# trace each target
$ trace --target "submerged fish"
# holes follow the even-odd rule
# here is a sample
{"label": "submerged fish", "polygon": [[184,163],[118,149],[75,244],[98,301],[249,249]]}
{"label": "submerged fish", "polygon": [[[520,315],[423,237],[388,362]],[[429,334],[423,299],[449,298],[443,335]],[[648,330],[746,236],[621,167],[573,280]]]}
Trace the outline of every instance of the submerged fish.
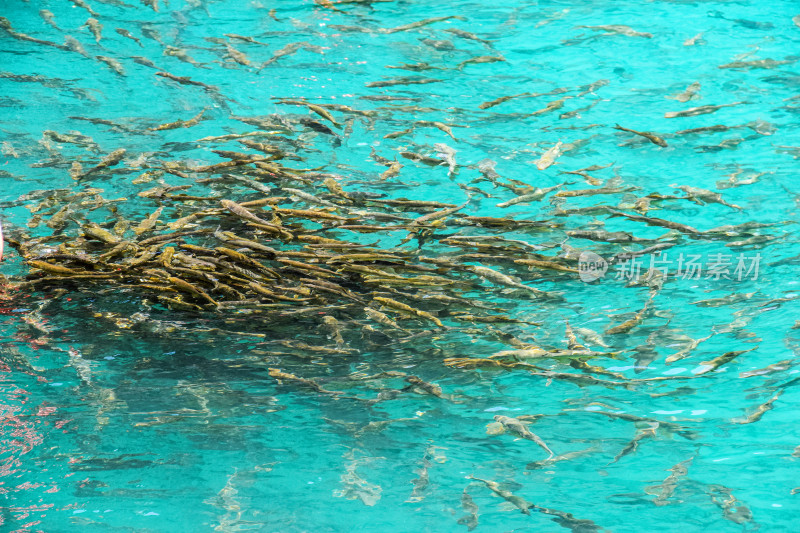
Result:
{"label": "submerged fish", "polygon": [[750,102],[742,101],[730,104],[714,105],[709,105],[691,108],[683,111],[671,112],[664,113],[665,118],[689,117],[712,113],[722,108],[746,104]]}

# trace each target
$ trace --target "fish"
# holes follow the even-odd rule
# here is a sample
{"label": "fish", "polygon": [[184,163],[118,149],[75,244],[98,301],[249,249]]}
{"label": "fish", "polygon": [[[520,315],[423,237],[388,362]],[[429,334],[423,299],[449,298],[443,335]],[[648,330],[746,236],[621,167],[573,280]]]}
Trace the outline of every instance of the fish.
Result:
{"label": "fish", "polygon": [[700,200],[707,203],[716,203],[742,211],[743,208],[737,205],[729,203],[722,198],[721,194],[708,190],[690,186],[673,184],[669,186],[683,191],[692,198]]}
{"label": "fish", "polygon": [[164,208],[164,206],[161,206],[155,211],[150,215],[141,221],[139,225],[133,230],[136,235],[140,235],[145,232],[152,230],[155,226]]}
{"label": "fish", "polygon": [[683,92],[673,96],[667,97],[668,98],[676,100],[680,102],[687,102],[687,101],[700,99],[699,91],[701,88],[701,84],[698,82],[692,82]]}
{"label": "fish", "polygon": [[569,8],[562,9],[564,10],[557,11],[536,23],[534,28],[538,28],[548,24],[553,21],[562,19],[569,14],[570,10]]}
{"label": "fish", "polygon": [[120,62],[116,59],[105,56],[98,55],[94,57],[98,60],[101,61],[107,65],[119,75],[122,76],[126,76],[125,70]]}
{"label": "fish", "polygon": [[407,332],[408,331],[402,328],[393,320],[387,315],[377,310],[370,307],[365,307],[364,310],[368,317],[369,318],[383,325],[403,332]]}
{"label": "fish", "polygon": [[2,220],[0,220],[0,261],[1,263],[4,259],[4,242],[3,227]]}
{"label": "fish", "polygon": [[102,37],[102,26],[97,19],[91,17],[86,21],[85,26],[89,26],[88,27],[95,38],[96,42],[99,43]]}
{"label": "fish", "polygon": [[570,460],[598,451],[599,447],[595,445],[587,449],[574,451],[559,455],[543,460],[535,461],[527,464],[525,469],[532,470],[539,469],[548,467],[558,462]]}
{"label": "fish", "polygon": [[290,43],[274,53],[271,58],[262,63],[258,70],[259,72],[266,67],[283,57],[294,54],[301,49],[309,49],[311,45],[305,41],[300,42]]}
{"label": "fish", "polygon": [[153,26],[147,25],[143,25],[140,30],[142,34],[146,37],[155,41],[163,46],[164,43],[160,34]]}
{"label": "fish", "polygon": [[780,66],[793,63],[797,61],[796,59],[786,60],[760,59],[762,60],[742,61],[736,61],[718,66],[719,69],[771,69]]}
{"label": "fish", "polygon": [[443,392],[440,386],[432,383],[426,382],[423,380],[416,376],[407,376],[404,380],[410,383],[411,388],[420,390],[435,397],[446,399],[448,397]]}
{"label": "fish", "polygon": [[527,92],[514,95],[503,96],[491,101],[484,102],[478,106],[480,110],[481,109],[487,109],[501,104],[512,99],[531,95],[532,94]]}
{"label": "fish", "polygon": [[408,128],[408,129],[390,133],[383,136],[384,139],[392,139],[397,138],[401,136],[406,135],[413,132],[413,128]]}
{"label": "fish", "polygon": [[[597,89],[607,86],[611,81],[607,79],[600,79],[586,86],[583,86],[581,92],[577,94],[577,98],[583,96],[587,94],[594,94]],[[561,92],[565,92],[565,90],[557,89],[557,91]]]}
{"label": "fish", "polygon": [[453,136],[452,130],[450,126],[441,122],[435,121],[418,121],[413,125],[416,127],[434,127],[444,132],[450,136],[454,140],[458,140]]}
{"label": "fish", "polygon": [[652,38],[654,34],[634,31],[630,26],[622,25],[600,25],[596,26],[580,25],[579,28],[584,28],[608,32],[611,34],[617,34],[634,37]]}
{"label": "fish", "polygon": [[210,68],[205,66],[205,64],[198,62],[191,57],[186,50],[171,45],[167,45],[163,51],[163,55],[168,56],[174,57],[178,59],[183,62],[190,64],[195,67],[205,69]]}
{"label": "fish", "polygon": [[652,298],[647,300],[643,308],[632,317],[632,318],[605,331],[606,334],[610,334],[613,335],[626,333],[642,322],[649,308]]}
{"label": "fish", "polygon": [[672,473],[660,484],[655,486],[645,487],[645,493],[657,496],[651,502],[657,506],[663,506],[669,504],[668,500],[674,493],[680,478],[685,477],[688,473],[688,469],[694,458],[694,457],[676,464],[668,470]]}
{"label": "fish", "polygon": [[466,21],[465,17],[455,15],[451,16],[436,17],[423,20],[387,29],[381,29],[380,33],[390,34],[408,30],[448,20],[457,20]]}
{"label": "fish", "polygon": [[95,17],[99,16],[91,7],[85,0],[71,0],[73,4],[84,9],[88,11],[91,16]]}
{"label": "fish", "polygon": [[47,137],[56,142],[76,144],[94,152],[99,151],[99,147],[95,141],[90,137],[77,133],[63,134],[50,130],[46,130],[42,132],[43,137]]}
{"label": "fish", "polygon": [[716,332],[712,332],[712,333],[705,337],[700,338],[691,340],[684,348],[677,352],[669,356],[665,360],[665,364],[670,364],[674,362],[685,358],[689,356],[691,352],[695,350],[699,344],[707,340],[713,336]]}
{"label": "fish", "polygon": [[322,320],[329,332],[329,335],[334,342],[336,343],[337,347],[342,347],[346,344],[341,334],[341,329],[339,323],[333,316],[325,315]]}
{"label": "fish", "polygon": [[663,139],[650,132],[642,132],[622,127],[618,124],[614,125],[614,129],[635,134],[645,138],[652,143],[662,147],[667,147],[668,145]]}
{"label": "fish", "polygon": [[65,38],[65,47],[70,50],[79,53],[85,57],[89,58],[90,56],[81,43],[76,39],[71,36],[67,35]]}
{"label": "fish", "polygon": [[546,296],[550,296],[547,292],[525,285],[513,278],[499,272],[483,266],[470,266],[466,268],[481,277],[491,282],[509,287],[528,291],[539,297]]}
{"label": "fish", "polygon": [[32,260],[28,260],[26,264],[52,274],[64,276],[68,276],[79,275],[78,271],[59,265],[49,263],[45,261]]}
{"label": "fish", "polygon": [[626,232],[611,232],[600,230],[573,230],[567,231],[567,235],[573,238],[605,242],[640,242],[643,240],[637,238]]}
{"label": "fish", "polygon": [[197,296],[207,301],[215,307],[219,307],[219,304],[207,293],[199,287],[180,278],[175,276],[168,276],[166,279],[173,287],[182,292]]}
{"label": "fish", "polygon": [[555,454],[542,439],[529,430],[519,419],[502,415],[495,415],[494,420],[502,425],[504,429],[510,433],[515,435],[520,438],[533,441],[549,454],[548,459],[553,458]]}
{"label": "fish", "polygon": [[456,66],[457,70],[462,70],[466,65],[473,64],[489,63],[500,62],[504,62],[507,60],[502,56],[478,56],[465,60],[461,62]]}
{"label": "fish", "polygon": [[[621,261],[625,261],[644,255],[650,255],[670,248],[676,245],[676,243],[670,243],[666,242],[664,243],[660,243],[635,251],[627,251],[619,253],[612,257],[609,262],[616,263]],[[662,225],[660,218],[659,221],[652,225]],[[672,223],[669,221],[662,221],[668,223]]]}
{"label": "fish", "polygon": [[249,66],[252,64],[247,55],[233,47],[229,43],[225,43],[227,56],[235,62],[244,66]]}
{"label": "fish", "polygon": [[435,316],[430,313],[412,307],[396,300],[390,298],[377,296],[372,299],[378,303],[386,307],[401,311],[424,318],[432,322],[441,328],[444,328],[444,324]]}
{"label": "fish", "polygon": [[[711,501],[721,509],[724,518],[739,525],[749,522],[753,522],[753,515],[751,510],[734,496],[732,494],[732,490],[721,485],[708,485],[708,493],[711,497]],[[760,529],[759,525],[755,523],[754,529]],[[718,499],[718,495],[722,495],[722,499]]]}
{"label": "fish", "polygon": [[268,46],[270,44],[255,40],[253,37],[240,35],[231,33],[226,33],[225,36],[231,39],[238,40],[252,44],[256,44],[264,46]]}
{"label": "fish", "polygon": [[694,36],[685,40],[683,43],[683,46],[693,46],[697,44],[705,44],[705,40],[701,38],[704,34],[704,32],[700,32]]}
{"label": "fish", "polygon": [[788,359],[777,363],[771,364],[764,368],[760,369],[742,372],[739,375],[740,378],[745,378],[770,374],[776,372],[787,370],[793,365],[793,361]]}
{"label": "fish", "polygon": [[425,156],[421,154],[407,151],[404,151],[399,154],[405,158],[413,161],[422,163],[429,166],[439,166],[444,165],[444,161],[440,159]]}
{"label": "fish", "polygon": [[404,167],[398,161],[392,161],[388,169],[381,174],[380,178],[382,181],[399,175],[399,171]]}
{"label": "fish", "polygon": [[169,123],[162,124],[154,127],[148,128],[148,131],[161,131],[174,129],[181,128],[188,128],[198,124],[206,110],[207,109],[203,109],[196,115],[190,119],[184,121],[180,120]]}
{"label": "fish", "polygon": [[695,372],[695,376],[700,376],[713,371],[743,354],[757,349],[759,347],[755,347],[746,350],[730,351],[723,354],[711,360],[700,363],[701,367],[701,371]]}
{"label": "fish", "polygon": [[686,110],[674,112],[668,112],[664,114],[665,118],[689,117],[713,113],[722,108],[747,104],[750,103],[745,101],[735,102],[736,103],[717,105],[709,105],[690,108]]}
{"label": "fish", "polygon": [[544,170],[554,164],[556,159],[562,154],[562,142],[559,141],[551,148],[546,151],[538,160],[534,162],[538,170]]}
{"label": "fish", "polygon": [[434,148],[437,152],[437,156],[445,162],[448,166],[448,176],[452,176],[455,172],[457,164],[455,158],[456,150],[443,143],[434,144]]}
{"label": "fish", "polygon": [[55,21],[54,14],[50,11],[46,9],[41,9],[39,12],[40,16],[51,26],[57,30],[60,30]]}
{"label": "fish", "polygon": [[454,45],[451,41],[447,40],[425,39],[419,39],[422,43],[436,50],[445,51],[451,51],[455,49]]}
{"label": "fish", "polygon": [[114,166],[119,163],[127,152],[125,148],[121,148],[111,152],[103,158],[98,164],[91,168],[80,173],[77,179],[82,179],[98,171]]}
{"label": "fish", "polygon": [[502,489],[498,483],[494,481],[478,478],[471,475],[466,478],[473,480],[482,482],[484,485],[497,495],[509,502],[519,509],[523,514],[530,515],[530,509],[533,505],[533,504],[514,494],[509,491]]}
{"label": "fish", "polygon": [[[686,234],[693,235],[700,234],[701,232],[695,228],[687,225],[667,220],[654,217],[649,217],[627,214],[610,208],[609,211],[612,215],[612,217],[623,217],[632,220],[642,222],[648,225],[669,228]],[[633,254],[619,254],[621,259]],[[648,251],[648,253],[660,249],[651,247]]]}
{"label": "fish", "polygon": [[755,291],[750,293],[733,293],[725,297],[714,298],[690,302],[691,305],[696,305],[700,307],[720,307],[738,303],[749,300],[757,293]]}
{"label": "fish", "polygon": [[367,83],[365,86],[369,88],[374,88],[387,87],[401,85],[418,85],[442,82],[442,79],[426,78],[415,76],[406,76],[404,77],[392,78],[392,79]]}
{"label": "fish", "polygon": [[578,108],[568,112],[562,113],[558,118],[562,120],[581,116],[581,114],[590,110],[601,102],[608,101],[606,100],[598,99],[585,106]]}
{"label": "fish", "polygon": [[116,28],[115,31],[120,35],[136,42],[139,46],[143,48],[143,44],[142,44],[141,40],[132,35],[131,32],[125,29],[120,28]]}
{"label": "fish", "polygon": [[567,346],[569,350],[578,350],[576,349],[584,350],[587,348],[579,343],[572,327],[567,319],[565,322],[565,335],[567,342]]}
{"label": "fish", "polygon": [[610,347],[609,346],[598,333],[588,328],[583,328],[577,327],[573,330],[585,340],[592,344],[595,344],[602,347],[606,348]]}
{"label": "fish", "polygon": [[564,102],[571,97],[566,97],[550,102],[543,108],[526,115],[527,117],[538,116],[561,108],[564,106]]}
{"label": "fish", "polygon": [[274,378],[280,383],[285,381],[294,383],[311,389],[318,393],[332,395],[339,395],[344,393],[341,391],[330,391],[319,385],[316,381],[304,378],[302,378],[290,373],[284,372],[277,368],[269,368],[268,371],[269,376]]}
{"label": "fish", "polygon": [[731,129],[731,127],[724,125],[714,125],[677,131],[676,130],[675,135],[695,134],[708,133],[727,131]]}
{"label": "fish", "polygon": [[443,30],[463,39],[473,40],[481,43],[485,45],[490,48],[492,47],[492,41],[483,39],[476,35],[470,32],[455,28],[448,28]]}
{"label": "fish", "polygon": [[370,483],[359,476],[356,470],[359,464],[355,457],[354,449],[344,455],[350,460],[345,467],[345,472],[341,477],[342,489],[332,491],[334,497],[341,497],[352,500],[359,499],[365,506],[373,506],[380,500],[381,496],[382,488],[378,485]]}
{"label": "fish", "polygon": [[656,430],[658,427],[658,422],[653,422],[646,428],[639,429],[634,437],[613,459],[608,465],[618,462],[623,457],[631,453],[634,453],[638,448],[640,441],[646,438],[654,438],[656,435]]}
{"label": "fish", "polygon": [[733,19],[725,17],[723,13],[719,11],[711,11],[706,14],[710,16],[733,22],[738,25],[742,26],[749,29],[768,30],[773,29],[774,25],[771,23],[753,21],[746,19]]}
{"label": "fish", "polygon": [[757,406],[755,410],[745,417],[733,419],[732,422],[739,424],[748,424],[759,421],[765,413],[773,408],[773,404],[780,396],[783,391],[780,390],[766,402]]}
{"label": "fish", "polygon": [[467,491],[467,487],[463,489],[461,500],[462,508],[466,511],[466,515],[458,519],[457,523],[466,526],[469,532],[473,530],[479,525],[479,514],[478,516],[479,509]]}

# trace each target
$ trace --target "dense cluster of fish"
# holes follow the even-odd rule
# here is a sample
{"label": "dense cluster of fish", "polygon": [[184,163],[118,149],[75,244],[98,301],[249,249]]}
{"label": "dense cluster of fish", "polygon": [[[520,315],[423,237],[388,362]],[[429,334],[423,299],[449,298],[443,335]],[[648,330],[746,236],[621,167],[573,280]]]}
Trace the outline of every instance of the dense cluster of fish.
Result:
{"label": "dense cluster of fish", "polygon": [[[353,372],[350,363],[370,363],[362,354],[391,346],[408,353],[420,352],[451,376],[527,374],[544,386],[556,382],[658,395],[665,384],[705,383],[720,369],[757,348],[744,327],[765,308],[794,298],[764,299],[758,308],[734,311],[735,319],[696,339],[668,327],[671,317],[660,296],[671,279],[656,270],[627,284],[635,293],[635,311],[610,317],[603,332],[549,317],[576,290],[582,253],[593,252],[615,264],[689,244],[718,244],[733,252],[757,250],[784,237],[781,224],[742,219],[748,213],[721,193],[689,184],[669,184],[670,190],[643,190],[621,175],[622,162],[603,162],[575,169],[565,161],[591,143],[593,137],[538,147],[530,168],[562,176],[562,183],[543,187],[501,175],[495,159],[461,163],[457,145],[467,126],[442,117],[414,118],[398,131],[395,112],[429,115],[440,110],[415,106],[366,108],[297,97],[272,99],[280,113],[243,117],[230,111],[235,101],[220,88],[164,69],[142,56],[127,57],[183,90],[200,89],[214,103],[172,120],[144,126],[76,115],[70,119],[139,137],[195,128],[221,110],[252,131],[196,136],[185,144],[215,154],[214,161],[186,160],[160,150],[140,153],[126,146],[109,149],[80,132],[43,131],[38,144],[48,155],[34,166],[65,169],[74,186],[39,190],[2,202],[2,208],[28,208],[27,222],[0,224],[0,259],[25,262],[26,276],[6,278],[4,299],[12,302],[34,293],[52,302],[76,293],[96,294],[98,314],[122,330],[181,335],[177,324],[157,317],[200,317],[218,335],[259,340],[247,365],[261,366],[280,392],[304,394],[326,401],[345,401],[369,413],[375,404],[416,396],[459,405],[472,399],[456,390],[446,391],[432,376],[406,370],[407,354],[373,372]],[[623,413],[608,404],[599,402],[551,415],[487,415],[486,436],[508,435],[534,444],[528,472],[604,451],[596,447],[560,454],[529,427],[543,417],[588,413],[632,423],[636,434],[609,458],[609,466],[636,452],[647,441],[674,434],[691,441],[699,437],[691,423]],[[731,142],[694,147],[699,152],[716,152],[775,133],[775,125],[758,119],[743,123],[662,132],[640,131],[616,123],[585,126],[640,149],[667,149],[697,135],[736,129],[748,135]],[[525,500],[503,482],[470,475],[463,488],[461,524],[471,531],[479,525],[479,510],[472,497],[487,490],[527,516],[535,512],[576,533],[603,530],[596,522]],[[587,112],[602,100],[587,100],[612,82],[602,79],[589,84],[502,96],[475,106],[481,112],[515,101],[555,97],[529,113],[513,113],[513,119],[559,115],[562,120]],[[225,64],[266,72],[276,61],[301,51],[324,55],[325,48],[307,41],[289,43],[261,62],[252,57],[269,45],[254,37],[230,33],[206,39]],[[380,149],[370,149],[375,172],[355,180],[332,162],[314,166],[320,155],[348,149],[348,141],[356,128],[384,133]],[[462,71],[507,61],[491,40],[452,26],[419,42],[432,51],[459,51],[450,38],[479,44],[491,52],[460,60],[448,69]],[[731,336],[730,348],[701,363],[692,375],[637,376],[660,356],[655,347],[677,347],[663,362],[669,364],[692,357],[701,343],[725,333]],[[0,16],[0,40],[11,39],[77,54],[100,62],[120,77],[128,74],[120,58],[90,53],[77,38],[65,33],[63,44],[28,35]],[[332,495],[376,505],[383,488],[362,478],[357,470],[366,460],[347,450],[340,488]],[[447,203],[414,194],[413,178],[429,171],[444,181],[469,174],[473,181],[457,183],[464,195]],[[674,465],[661,484],[644,488],[635,498],[660,506],[672,504],[692,462],[693,456]],[[212,68],[144,24],[138,36],[120,27],[114,33],[143,48],[142,39],[156,41],[165,55],[202,70]],[[326,423],[356,441],[396,424],[414,424],[425,418],[422,413],[361,423],[327,418]],[[650,216],[651,209],[681,214],[681,207],[720,204],[737,222],[705,229],[680,215]],[[721,484],[703,489],[724,518],[737,524],[755,523],[749,508]],[[592,33],[563,43],[570,46],[612,36],[652,40],[653,34],[614,24],[577,26]],[[466,19],[450,15],[387,28],[329,25],[333,31],[388,35]],[[215,501],[227,513],[219,530],[235,528],[241,516],[234,473]],[[437,447],[427,446],[407,502],[419,502],[427,496],[430,469],[438,462]],[[792,379],[772,384],[767,399],[731,424],[757,423],[796,381]],[[0,79],[68,90],[80,98],[92,98],[65,79],[0,72]],[[71,0],[89,14],[84,27],[97,45],[108,40],[103,16],[84,0]],[[442,83],[441,78],[395,76],[365,84],[370,89]],[[738,168],[716,187],[722,190],[752,184],[769,172]],[[793,59],[738,60],[718,67],[732,70],[771,69],[797,61]],[[690,107],[664,114],[667,119],[701,116],[748,101]],[[692,302],[699,307],[731,306],[754,297],[752,292]],[[791,359],[740,374],[741,379],[785,372],[795,364]],[[103,187],[117,179],[137,188],[136,198],[110,196]],[[93,387],[90,369],[77,351],[68,354],[85,387]],[[410,141],[419,130],[440,130],[441,141],[428,146]],[[700,82],[671,97],[682,105],[700,99]],[[645,345],[632,346],[624,339],[647,324],[654,325]],[[361,1],[315,1],[324,10],[338,14]],[[137,312],[125,317],[109,311],[117,300],[137,301]],[[386,67],[421,72],[446,68],[420,62]],[[414,100],[391,93],[370,93],[363,102]],[[3,155],[16,159],[22,143],[3,142]],[[635,375],[601,363],[635,361]],[[42,8],[41,19],[60,30],[54,13]],[[87,460],[74,468],[86,471],[97,466]],[[141,2],[158,13],[157,0]],[[566,9],[540,24],[566,17]],[[592,196],[600,201],[589,206],[580,202]],[[695,47],[700,34],[682,44]],[[318,365],[336,369],[322,376]],[[562,110],[568,100],[580,107]],[[83,150],[76,157],[63,147]],[[141,426],[167,423],[159,418]]]}

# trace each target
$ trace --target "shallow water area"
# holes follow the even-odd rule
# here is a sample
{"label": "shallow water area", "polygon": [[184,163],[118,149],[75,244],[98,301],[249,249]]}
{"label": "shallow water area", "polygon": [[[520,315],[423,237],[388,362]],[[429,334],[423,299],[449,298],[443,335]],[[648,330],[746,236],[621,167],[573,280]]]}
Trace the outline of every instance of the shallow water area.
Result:
{"label": "shallow water area", "polygon": [[798,396],[798,159],[800,155],[800,7],[794,2],[511,2],[299,1],[9,1],[0,15],[0,221],[6,238],[0,270],[0,529],[7,531],[562,531],[792,531],[800,516],[800,433],[790,407]]}

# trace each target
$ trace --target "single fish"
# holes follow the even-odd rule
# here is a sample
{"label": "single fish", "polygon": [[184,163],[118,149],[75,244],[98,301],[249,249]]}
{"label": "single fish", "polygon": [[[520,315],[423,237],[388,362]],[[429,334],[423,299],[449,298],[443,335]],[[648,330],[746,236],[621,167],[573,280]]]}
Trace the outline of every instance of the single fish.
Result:
{"label": "single fish", "polygon": [[783,65],[794,63],[797,60],[784,60],[780,61],[771,59],[761,59],[763,60],[743,61],[737,61],[718,66],[721,69],[771,69]]}
{"label": "single fish", "polygon": [[665,118],[670,118],[689,117],[713,113],[722,108],[735,106],[750,103],[745,101],[729,104],[715,105],[710,105],[691,108],[683,111],[671,112],[664,113]]}
{"label": "single fish", "polygon": [[66,48],[82,55],[85,57],[89,58],[90,56],[81,43],[71,36],[67,35],[65,38],[65,44]]}
{"label": "single fish", "polygon": [[504,429],[510,433],[515,435],[520,438],[533,441],[549,454],[549,459],[555,456],[554,452],[552,451],[542,439],[529,430],[525,424],[517,418],[510,417],[502,415],[495,415],[494,420],[502,425]]}
{"label": "single fish", "polygon": [[642,132],[622,127],[618,124],[614,125],[614,129],[635,134],[644,137],[652,143],[662,147],[668,147],[667,143],[661,138],[649,132]]}
{"label": "single fish", "polygon": [[127,38],[132,40],[137,43],[140,47],[144,47],[143,46],[140,40],[131,34],[131,32],[125,29],[120,28],[116,28],[115,31],[120,35]]}
{"label": "single fish", "polygon": [[637,32],[630,27],[625,25],[604,25],[592,26],[582,25],[578,28],[584,28],[608,32],[610,34],[617,34],[634,37],[652,38],[654,36],[650,33]]}
{"label": "single fish", "polygon": [[705,44],[705,40],[701,38],[703,37],[704,32],[700,32],[694,36],[688,39],[687,39],[683,42],[683,46],[693,46],[697,44]]}
{"label": "single fish", "polygon": [[538,160],[534,162],[538,170],[544,170],[554,164],[556,159],[562,154],[562,142],[558,141],[556,145],[551,148],[544,153]]}
{"label": "single fish", "polygon": [[409,30],[439,22],[454,19],[463,21],[467,21],[464,17],[458,16],[444,16],[442,17],[436,17],[403,25],[389,29],[381,29],[379,33],[385,33],[389,34]]}
{"label": "single fish", "polygon": [[754,350],[758,347],[756,347],[746,350],[733,351],[727,352],[709,361],[701,362],[701,370],[695,373],[695,376],[699,376],[713,371],[725,364],[731,361],[740,355]]}
{"label": "single fish", "polygon": [[647,311],[652,300],[652,296],[651,299],[648,299],[643,308],[630,319],[622,323],[608,329],[605,333],[610,335],[626,333],[628,332],[640,323],[644,318]]}
{"label": "single fish", "polygon": [[86,22],[85,26],[88,26],[91,32],[94,36],[97,43],[99,43],[102,37],[102,31],[103,27],[102,26],[97,19],[90,17]]}
{"label": "single fish", "polygon": [[503,96],[491,101],[484,102],[478,106],[481,109],[487,109],[501,104],[512,99],[531,95],[531,93],[519,93],[521,94],[513,95]]}
{"label": "single fish", "polygon": [[454,35],[461,38],[475,41],[480,42],[489,48],[493,47],[492,46],[492,42],[488,40],[483,39],[472,33],[462,30],[454,28],[450,28],[443,30]]}
{"label": "single fish", "polygon": [[95,17],[99,16],[88,4],[83,0],[72,0],[72,3],[79,7],[83,8],[87,10],[91,16]]}
{"label": "single fish", "polygon": [[478,56],[465,60],[458,64],[456,68],[459,70],[463,70],[466,65],[473,64],[490,63],[499,62],[503,62],[507,60],[501,56]]}
{"label": "single fish", "polygon": [[782,392],[780,389],[775,395],[766,402],[757,406],[754,411],[745,417],[731,420],[738,424],[749,424],[760,420],[765,413],[773,408],[773,403],[778,399]]}
{"label": "single fish", "polygon": [[57,25],[55,21],[54,14],[50,11],[46,9],[43,9],[39,11],[40,16],[50,25],[54,28],[60,31],[60,29]]}
{"label": "single fish", "polygon": [[121,63],[116,59],[105,56],[97,55],[96,59],[106,64],[120,76],[126,76],[126,73]]}
{"label": "single fish", "polygon": [[458,524],[466,526],[469,532],[470,531],[474,530],[478,525],[479,514],[478,516],[479,509],[465,488],[463,491],[461,501],[462,507],[467,513],[466,515],[458,519]]}
{"label": "single fish", "polygon": [[479,478],[470,475],[466,478],[473,480],[482,482],[488,488],[493,492],[518,508],[523,514],[530,515],[530,508],[534,506],[533,504],[514,494],[509,491],[502,489],[498,483],[493,481]]}

